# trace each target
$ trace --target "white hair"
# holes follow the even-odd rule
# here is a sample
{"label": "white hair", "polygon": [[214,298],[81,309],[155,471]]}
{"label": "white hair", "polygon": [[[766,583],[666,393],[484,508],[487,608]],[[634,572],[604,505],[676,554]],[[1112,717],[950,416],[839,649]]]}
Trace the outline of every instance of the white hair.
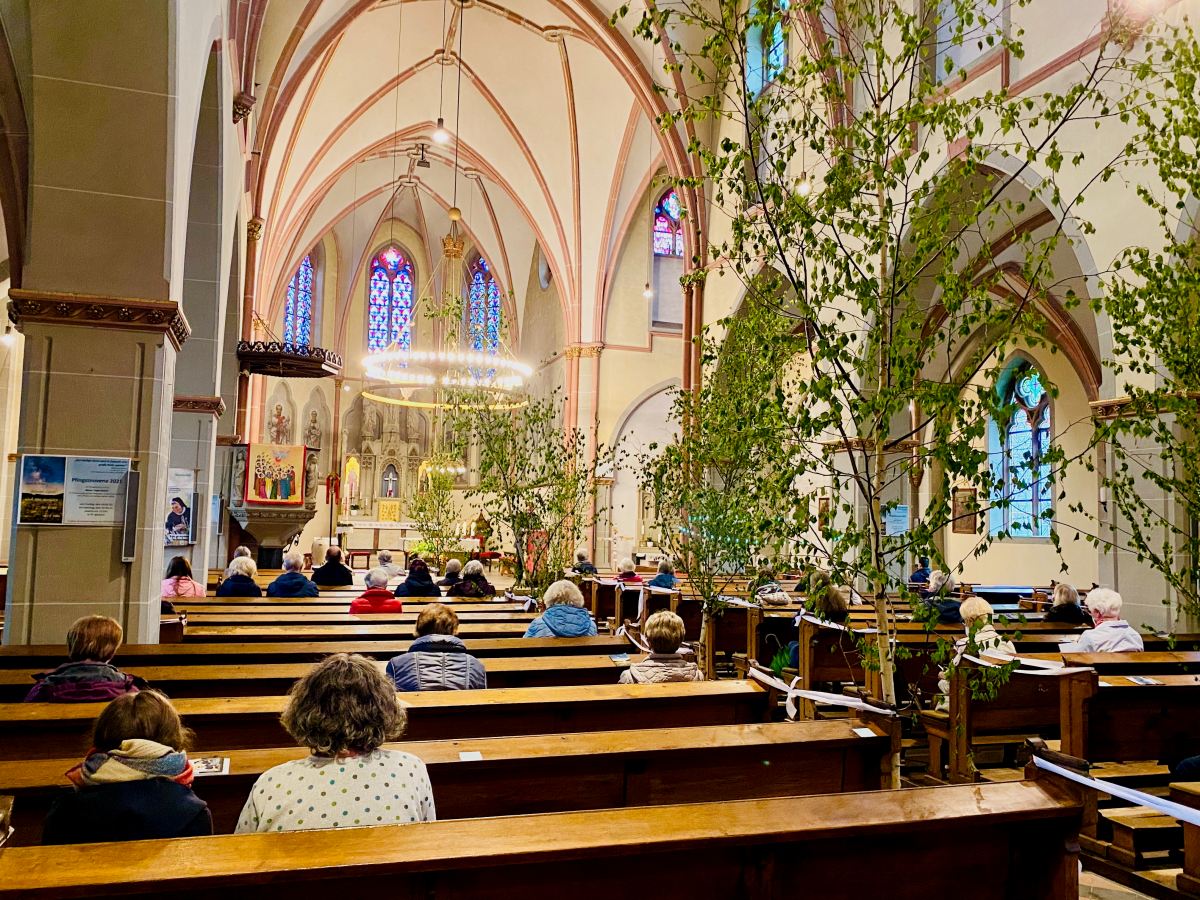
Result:
{"label": "white hair", "polygon": [[303,554],[298,551],[291,551],[283,555],[282,566],[285,571],[299,572],[303,570],[304,562]]}
{"label": "white hair", "polygon": [[1053,606],[1074,605],[1079,605],[1079,597],[1077,589],[1071,585],[1066,583],[1059,583],[1055,585],[1053,593]]}
{"label": "white hair", "polygon": [[623,558],[619,564],[619,571],[626,573],[630,573],[635,571],[635,564],[631,558]]}
{"label": "white hair", "polygon": [[957,584],[956,580],[952,573],[935,570],[930,574],[927,587],[928,592],[935,593],[943,591],[950,592],[956,588]]}
{"label": "white hair", "polygon": [[1086,598],[1086,604],[1090,612],[1103,618],[1119,618],[1123,603],[1121,595],[1113,590],[1106,588],[1090,590]]}
{"label": "white hair", "polygon": [[543,597],[543,603],[548,608],[555,605],[564,604],[579,607],[584,607],[584,599],[581,591],[575,584],[567,580],[559,580],[550,585],[545,591]]}
{"label": "white hair", "polygon": [[382,566],[391,564],[393,558],[391,552],[386,550],[381,550],[377,555],[378,562]]}
{"label": "white hair", "polygon": [[257,567],[254,561],[248,556],[235,556],[230,562],[226,570],[225,575],[227,578],[235,574],[241,575],[252,578],[257,574]]}
{"label": "white hair", "polygon": [[251,550],[244,545],[240,545],[234,549],[233,558],[244,557],[251,557],[252,555]]}
{"label": "white hair", "polygon": [[482,575],[484,570],[483,564],[478,560],[470,560],[462,569],[463,576],[471,576]]}
{"label": "white hair", "polygon": [[449,575],[460,572],[463,568],[462,563],[458,558],[450,558],[445,565],[445,574]]}
{"label": "white hair", "polygon": [[381,567],[376,567],[367,572],[364,579],[365,583],[368,588],[382,588],[387,586],[389,577],[387,570]]}

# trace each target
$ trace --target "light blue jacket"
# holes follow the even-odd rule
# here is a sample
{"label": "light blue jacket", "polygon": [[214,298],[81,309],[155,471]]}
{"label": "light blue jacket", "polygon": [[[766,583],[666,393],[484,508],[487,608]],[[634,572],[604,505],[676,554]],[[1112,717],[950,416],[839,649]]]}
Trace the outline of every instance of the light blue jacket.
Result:
{"label": "light blue jacket", "polygon": [[565,604],[550,606],[543,615],[535,619],[529,626],[524,636],[537,638],[597,636],[597,629],[589,611],[584,608]]}

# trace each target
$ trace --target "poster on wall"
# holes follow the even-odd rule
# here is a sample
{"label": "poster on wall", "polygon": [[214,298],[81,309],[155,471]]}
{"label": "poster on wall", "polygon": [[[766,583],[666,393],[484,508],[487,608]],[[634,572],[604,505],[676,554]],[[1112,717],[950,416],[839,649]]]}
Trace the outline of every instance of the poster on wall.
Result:
{"label": "poster on wall", "polygon": [[304,465],[304,447],[261,444],[252,444],[248,447],[245,501],[250,504],[285,505],[302,505],[304,501],[303,483]]}
{"label": "poster on wall", "polygon": [[194,511],[191,506],[195,488],[195,474],[193,470],[178,468],[168,468],[167,484],[168,511],[164,528],[164,545],[169,546],[189,545],[194,543],[195,527]]}
{"label": "poster on wall", "polygon": [[124,516],[124,492],[131,461],[127,458],[44,455],[24,455],[21,459],[19,495],[18,523],[28,525],[83,525],[112,526],[122,524]]}
{"label": "poster on wall", "polygon": [[892,507],[885,513],[885,533],[890,536],[897,536],[905,534],[908,530],[909,506],[900,504]]}

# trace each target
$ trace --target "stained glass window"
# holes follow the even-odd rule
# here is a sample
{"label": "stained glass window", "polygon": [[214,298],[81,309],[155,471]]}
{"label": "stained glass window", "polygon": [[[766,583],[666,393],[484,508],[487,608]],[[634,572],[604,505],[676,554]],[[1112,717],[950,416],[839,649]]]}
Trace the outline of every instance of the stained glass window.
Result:
{"label": "stained glass window", "polygon": [[306,255],[287,286],[283,330],[283,339],[285,344],[306,347],[311,344],[312,336],[313,290],[313,267],[311,255]]}
{"label": "stained glass window", "polygon": [[486,260],[482,256],[476,255],[469,268],[467,323],[467,331],[470,348],[495,354],[499,350],[502,318],[502,300],[499,286]]}
{"label": "stained glass window", "polygon": [[371,262],[368,286],[368,352],[378,352],[394,344],[400,349],[411,349],[414,294],[413,268],[405,254],[397,247],[391,246],[376,256]]}
{"label": "stained glass window", "polygon": [[682,208],[677,193],[672,188],[661,197],[654,212],[652,243],[654,255],[682,257],[684,252],[683,232],[681,222]]}
{"label": "stained glass window", "polygon": [[1003,401],[1011,413],[1006,421],[993,420],[989,423],[988,446],[994,484],[989,528],[992,534],[1004,532],[1016,537],[1049,537],[1052,517],[1052,488],[1049,465],[1044,461],[1050,449],[1051,416],[1049,398],[1039,371],[1028,362],[1018,362],[1002,376],[1000,388]]}

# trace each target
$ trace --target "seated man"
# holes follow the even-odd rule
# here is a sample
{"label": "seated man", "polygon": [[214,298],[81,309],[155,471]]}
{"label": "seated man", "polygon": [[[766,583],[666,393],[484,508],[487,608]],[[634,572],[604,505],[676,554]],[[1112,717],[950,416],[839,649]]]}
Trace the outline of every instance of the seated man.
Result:
{"label": "seated man", "polygon": [[909,584],[920,585],[928,584],[932,572],[929,558],[923,556],[918,559],[918,568],[914,570],[909,579]]}
{"label": "seated man", "polygon": [[677,652],[685,634],[683,621],[678,615],[667,610],[660,610],[649,617],[642,633],[649,645],[651,652],[642,662],[633,663],[621,676],[618,682],[626,684],[660,683],[703,680],[703,676],[694,661],[685,658]]}
{"label": "seated man", "polygon": [[302,554],[297,551],[292,551],[284,555],[282,563],[284,572],[273,581],[267,588],[267,597],[315,597],[319,595],[319,589],[315,583],[311,581],[302,574],[304,559]]}
{"label": "seated man", "polygon": [[456,558],[451,558],[445,562],[444,573],[444,577],[437,582],[438,586],[450,588],[460,583],[462,579],[462,572],[463,566],[461,561]]}
{"label": "seated man", "polygon": [[380,550],[377,556],[378,562],[378,568],[384,569],[387,573],[389,578],[396,578],[403,574],[404,570],[397,566],[393,562],[393,554],[387,550]]}
{"label": "seated man", "polygon": [[576,562],[572,570],[577,574],[586,575],[594,575],[598,572],[596,567],[588,558],[588,553],[582,550],[577,552],[576,557]]}
{"label": "seated man", "polygon": [[1086,599],[1087,609],[1095,625],[1091,630],[1084,632],[1076,642],[1059,644],[1060,651],[1064,653],[1089,653],[1142,651],[1144,647],[1143,639],[1128,622],[1120,618],[1123,601],[1121,595],[1109,589],[1101,588],[1089,592]]}
{"label": "seated man", "polygon": [[342,551],[340,547],[329,547],[326,552],[326,559],[325,564],[313,569],[312,580],[317,585],[327,587],[338,587],[351,586],[354,580],[352,570],[342,563]]}
{"label": "seated man", "polygon": [[473,656],[457,636],[458,617],[448,605],[432,602],[422,611],[415,625],[416,638],[407,651],[392,658],[385,669],[398,691],[483,689],[487,687],[486,671],[482,662]]}
{"label": "seated man", "polygon": [[349,613],[353,615],[369,613],[402,612],[403,608],[402,601],[394,596],[388,586],[389,576],[388,571],[381,566],[370,570],[365,577],[366,591],[351,602]]}

